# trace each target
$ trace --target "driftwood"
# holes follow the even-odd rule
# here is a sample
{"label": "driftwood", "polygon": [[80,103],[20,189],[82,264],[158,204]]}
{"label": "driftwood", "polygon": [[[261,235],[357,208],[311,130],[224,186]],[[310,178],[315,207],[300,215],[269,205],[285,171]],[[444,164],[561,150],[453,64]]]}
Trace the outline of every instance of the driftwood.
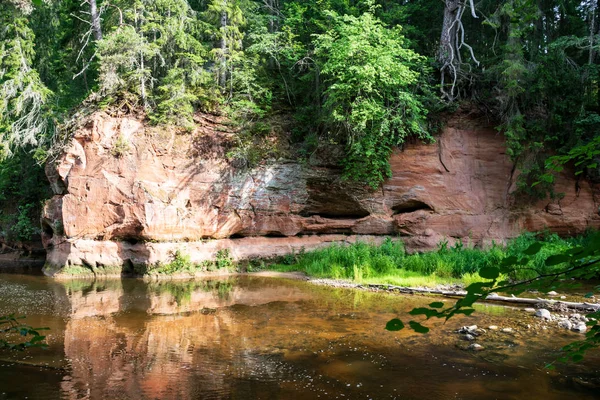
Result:
{"label": "driftwood", "polygon": [[[580,303],[538,298],[521,298],[513,296],[509,297],[499,295],[495,293],[491,293],[487,298],[481,301],[488,302],[503,302],[519,304],[526,304],[535,305],[540,303],[544,303],[550,306],[563,305],[569,308],[587,311],[596,311],[600,310],[600,304],[587,303],[587,302]],[[357,285],[357,287],[363,287],[381,289],[391,291],[397,291],[402,293],[411,294],[417,293],[432,294],[453,297],[463,297],[467,295],[467,291],[457,290],[444,290],[421,288],[414,288],[390,285],[372,284],[367,285]]]}

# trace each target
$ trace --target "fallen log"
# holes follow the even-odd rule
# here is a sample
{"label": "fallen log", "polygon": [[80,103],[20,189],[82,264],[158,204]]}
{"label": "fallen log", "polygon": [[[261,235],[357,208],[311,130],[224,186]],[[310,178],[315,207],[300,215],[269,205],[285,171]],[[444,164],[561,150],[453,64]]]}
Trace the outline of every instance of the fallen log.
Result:
{"label": "fallen log", "polygon": [[[523,298],[512,296],[511,297],[499,295],[495,293],[492,293],[480,301],[487,302],[504,302],[516,304],[528,304],[535,305],[541,303],[545,303],[550,306],[554,306],[561,304],[569,308],[585,311],[596,311],[600,310],[600,304],[586,303],[588,302],[579,303],[559,300],[536,298]],[[462,290],[447,290],[420,288],[405,287],[392,285],[374,284],[368,284],[366,287],[386,290],[391,291],[397,291],[408,294],[419,293],[440,295],[450,297],[463,297],[467,295],[467,292]],[[355,287],[364,287],[366,286],[358,285]]]}

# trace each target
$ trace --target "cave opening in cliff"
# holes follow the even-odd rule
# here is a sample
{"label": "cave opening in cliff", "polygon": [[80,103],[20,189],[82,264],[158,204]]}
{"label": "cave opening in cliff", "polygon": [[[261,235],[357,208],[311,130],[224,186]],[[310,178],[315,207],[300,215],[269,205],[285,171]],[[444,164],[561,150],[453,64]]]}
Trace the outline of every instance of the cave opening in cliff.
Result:
{"label": "cave opening in cliff", "polygon": [[329,210],[326,212],[310,212],[300,213],[301,216],[308,217],[319,217],[329,219],[360,219],[368,216],[371,214],[367,211],[358,209],[354,210]]}
{"label": "cave opening in cliff", "polygon": [[396,205],[392,207],[394,214],[398,214],[409,213],[421,210],[430,211],[434,211],[432,207],[426,203],[415,199],[411,199]]}
{"label": "cave opening in cliff", "polygon": [[50,239],[54,236],[54,231],[51,225],[46,221],[42,221],[42,230],[45,235]]}

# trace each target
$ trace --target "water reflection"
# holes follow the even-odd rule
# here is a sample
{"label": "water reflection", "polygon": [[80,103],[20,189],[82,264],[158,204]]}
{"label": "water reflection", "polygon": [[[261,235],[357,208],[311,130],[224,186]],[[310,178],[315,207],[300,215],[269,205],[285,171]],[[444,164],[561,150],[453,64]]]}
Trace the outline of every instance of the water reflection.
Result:
{"label": "water reflection", "polygon": [[[28,395],[33,398],[96,399],[277,399],[352,398],[423,398],[424,387],[430,399],[463,398],[533,398],[556,399],[575,394],[581,398],[593,398],[595,392],[573,384],[573,377],[539,370],[543,359],[552,359],[551,351],[571,338],[559,337],[539,339],[518,334],[501,340],[507,343],[488,353],[470,353],[456,348],[460,343],[453,331],[458,325],[476,323],[481,325],[506,323],[505,308],[494,307],[444,325],[437,320],[431,333],[423,336],[407,330],[392,334],[382,329],[388,319],[399,314],[408,320],[408,310],[432,301],[425,297],[406,297],[317,287],[298,281],[241,277],[215,280],[180,282],[175,281],[145,282],[133,280],[79,281],[58,282],[39,277],[0,277],[0,290],[13,296],[0,300],[0,311],[20,303],[35,322],[44,322],[52,327],[51,350],[45,353],[33,352],[29,361],[35,364],[46,363],[58,369],[41,371],[18,365],[0,370],[0,385],[12,385],[7,398],[18,398]],[[598,359],[591,358],[585,365],[571,371],[580,377],[598,373]],[[38,308],[28,308],[27,303],[34,298],[40,299]],[[46,381],[39,391],[29,385],[33,382]],[[3,379],[16,369],[20,371],[19,376]]]}
{"label": "water reflection", "polygon": [[70,307],[69,316],[73,318],[80,318],[92,316],[105,316],[120,312],[144,312],[151,315],[158,314],[179,314],[239,305],[257,306],[277,301],[294,302],[312,299],[310,293],[283,281],[259,279],[243,279],[230,277],[221,279],[180,281],[157,281],[145,282],[133,280],[65,281],[56,286],[59,291],[64,290],[65,294],[57,293],[57,297],[64,297]]}

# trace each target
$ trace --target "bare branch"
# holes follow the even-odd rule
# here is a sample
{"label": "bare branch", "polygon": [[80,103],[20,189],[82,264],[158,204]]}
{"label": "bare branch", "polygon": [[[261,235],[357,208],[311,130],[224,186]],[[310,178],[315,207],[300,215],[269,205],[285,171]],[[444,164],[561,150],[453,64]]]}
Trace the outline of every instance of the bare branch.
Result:
{"label": "bare branch", "polygon": [[478,18],[478,15],[477,17],[474,4],[474,0],[469,0],[471,12],[472,17],[474,18]]}

